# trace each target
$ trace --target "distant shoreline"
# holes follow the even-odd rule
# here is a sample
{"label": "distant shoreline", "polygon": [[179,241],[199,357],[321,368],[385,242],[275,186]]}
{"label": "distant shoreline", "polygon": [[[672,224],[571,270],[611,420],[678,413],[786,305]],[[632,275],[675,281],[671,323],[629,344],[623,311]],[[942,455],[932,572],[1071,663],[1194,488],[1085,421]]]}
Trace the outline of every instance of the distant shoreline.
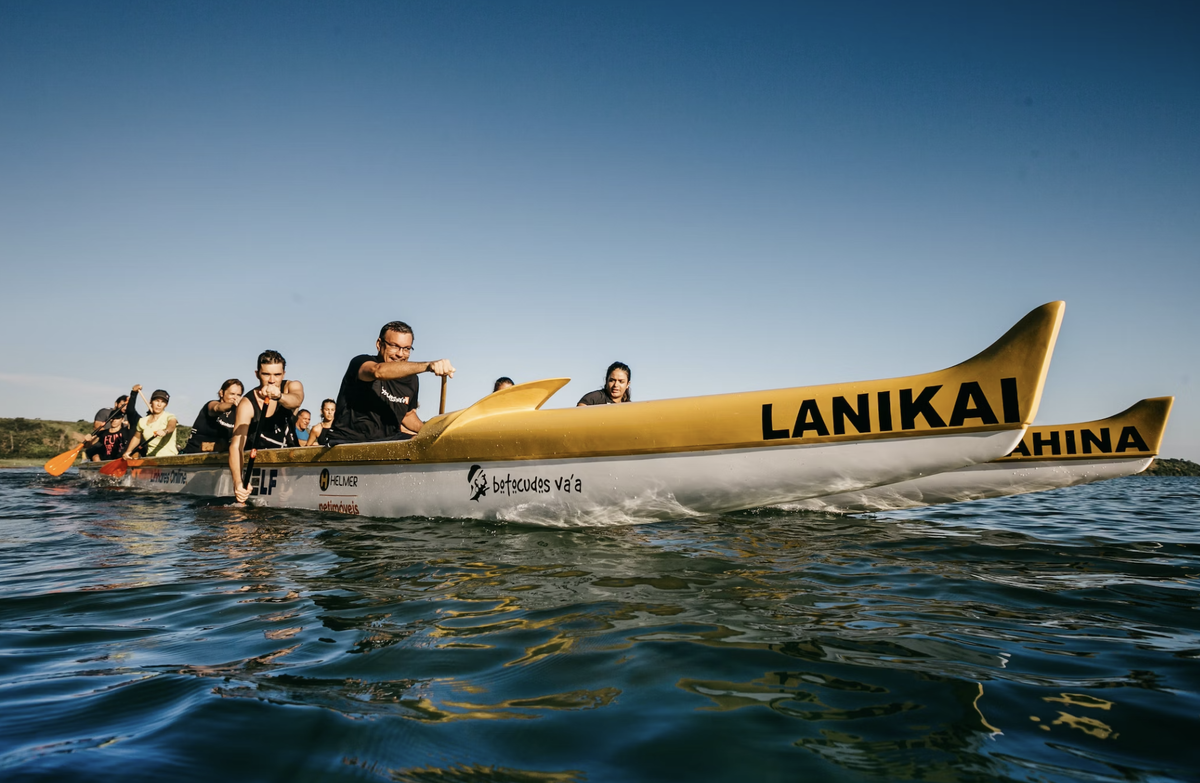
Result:
{"label": "distant shoreline", "polygon": [[[92,421],[80,420],[75,422],[19,418],[0,418],[0,468],[18,468],[40,466],[52,457],[69,450],[84,440],[93,430]],[[191,429],[181,424],[177,429],[177,441],[182,447]]]}
{"label": "distant shoreline", "polygon": [[[46,460],[78,444],[92,429],[91,423],[83,420],[75,422],[17,418],[0,418],[0,469],[34,467],[42,465]],[[1148,469],[1137,475],[1144,476],[1200,476],[1200,464],[1185,459],[1155,458]],[[180,425],[181,446],[191,428]]]}

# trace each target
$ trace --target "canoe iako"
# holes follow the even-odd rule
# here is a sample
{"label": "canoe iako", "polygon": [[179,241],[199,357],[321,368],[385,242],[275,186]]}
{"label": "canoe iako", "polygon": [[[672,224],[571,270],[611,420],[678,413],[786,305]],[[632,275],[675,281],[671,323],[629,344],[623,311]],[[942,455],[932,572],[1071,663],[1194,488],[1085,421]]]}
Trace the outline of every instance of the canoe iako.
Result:
{"label": "canoe iako", "polygon": [[1010,454],[992,462],[893,484],[811,499],[783,505],[788,510],[814,510],[842,513],[878,512],[1043,491],[1136,474],[1146,469],[1158,453],[1174,397],[1160,397],[1141,400],[1122,412],[1102,420],[1072,424],[1030,427]]}
{"label": "canoe iako", "polygon": [[[569,379],[559,378],[525,383],[491,394],[468,408],[432,418],[411,441],[258,451],[251,504],[388,517],[425,516],[511,520],[552,526],[622,524],[767,506],[900,481],[990,461],[1010,453],[1035,415],[1065,305],[1056,301],[1033,310],[988,349],[964,363],[936,372],[894,379],[551,410],[540,409]],[[210,496],[232,496],[232,484],[224,455],[189,455],[141,461],[121,481],[134,488]]]}

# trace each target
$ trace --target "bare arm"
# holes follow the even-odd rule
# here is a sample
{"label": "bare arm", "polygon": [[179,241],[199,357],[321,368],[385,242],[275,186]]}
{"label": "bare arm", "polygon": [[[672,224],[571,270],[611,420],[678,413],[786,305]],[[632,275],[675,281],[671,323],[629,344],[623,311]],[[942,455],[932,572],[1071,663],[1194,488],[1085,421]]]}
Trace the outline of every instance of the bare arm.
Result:
{"label": "bare arm", "polygon": [[304,397],[304,392],[302,383],[296,380],[289,380],[284,383],[282,394],[278,398],[278,402],[286,408],[293,411],[298,410],[303,403]]}
{"label": "bare arm", "polygon": [[228,411],[237,406],[237,403],[229,402],[225,402],[218,400],[212,400],[206,406],[210,415],[215,416]]}
{"label": "bare arm", "polygon": [[409,410],[406,414],[401,422],[401,425],[414,433],[418,433],[423,426],[423,422],[417,415],[414,410]]}
{"label": "bare arm", "polygon": [[368,361],[363,363],[358,372],[359,380],[370,382],[376,380],[384,380],[408,377],[426,372],[430,372],[438,376],[444,376],[453,377],[455,369],[446,358],[430,362],[411,362],[407,361],[385,362]]}
{"label": "bare arm", "polygon": [[317,439],[324,428],[322,423],[319,422],[311,426],[308,437],[303,445],[306,446],[315,446],[320,445]]}
{"label": "bare arm", "polygon": [[230,445],[228,462],[232,477],[237,502],[245,502],[249,495],[249,488],[242,485],[242,466],[244,447],[248,436],[249,426],[254,414],[253,406],[247,396],[238,405],[235,417],[233,433]]}

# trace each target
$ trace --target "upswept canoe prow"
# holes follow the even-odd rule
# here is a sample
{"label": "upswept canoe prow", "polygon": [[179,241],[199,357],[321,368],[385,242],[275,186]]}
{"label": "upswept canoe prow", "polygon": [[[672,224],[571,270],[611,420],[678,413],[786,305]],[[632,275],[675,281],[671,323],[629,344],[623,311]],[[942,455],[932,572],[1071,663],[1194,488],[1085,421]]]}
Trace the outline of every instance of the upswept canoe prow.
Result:
{"label": "upswept canoe prow", "polygon": [[1026,425],[1031,425],[1036,416],[1057,337],[1060,330],[1066,303],[1060,300],[1043,305],[1030,312],[999,339],[986,349],[962,364],[949,368],[948,372],[977,363],[984,364],[996,363],[1027,368],[1027,373],[1016,377],[1016,384],[1020,398],[1020,419]]}
{"label": "upswept canoe prow", "polygon": [[886,485],[817,497],[782,505],[784,509],[847,513],[873,513],[1046,491],[1142,473],[1158,454],[1174,397],[1144,399],[1118,414],[1098,421],[1030,427],[1011,454],[988,463]]}
{"label": "upswept canoe prow", "polygon": [[467,408],[430,419],[414,439],[420,446],[479,419],[500,414],[538,410],[558,391],[570,382],[570,378],[552,378],[514,385],[492,393]]}
{"label": "upswept canoe prow", "polygon": [[1029,462],[1045,460],[1089,460],[1110,457],[1155,457],[1158,453],[1173,404],[1174,396],[1142,399],[1119,414],[1095,421],[1061,425],[1031,426],[1011,453],[996,461],[1002,463]]}
{"label": "upswept canoe prow", "polygon": [[561,388],[562,379],[523,384],[497,394],[519,395],[526,386],[537,387],[525,393],[538,404],[508,405],[491,395],[442,425],[436,418],[411,443],[415,459],[435,461],[494,459],[551,459],[752,448],[1024,429],[1035,417],[1064,306],[1060,301],[1038,307],[987,349],[965,362],[937,372],[894,379],[555,410],[536,410],[544,401],[537,396]]}

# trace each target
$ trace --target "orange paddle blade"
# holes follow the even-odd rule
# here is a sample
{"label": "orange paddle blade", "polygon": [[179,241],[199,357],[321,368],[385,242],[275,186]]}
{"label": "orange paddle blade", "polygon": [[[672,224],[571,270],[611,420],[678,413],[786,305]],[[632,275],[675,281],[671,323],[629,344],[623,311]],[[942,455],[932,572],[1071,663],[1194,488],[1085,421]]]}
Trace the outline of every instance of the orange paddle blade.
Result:
{"label": "orange paddle blade", "polygon": [[118,458],[110,462],[99,470],[101,474],[113,476],[124,476],[128,469],[129,464],[124,458]]}
{"label": "orange paddle blade", "polygon": [[79,454],[83,448],[82,443],[67,451],[53,457],[44,464],[44,470],[51,475],[58,476],[67,471],[74,463]]}

